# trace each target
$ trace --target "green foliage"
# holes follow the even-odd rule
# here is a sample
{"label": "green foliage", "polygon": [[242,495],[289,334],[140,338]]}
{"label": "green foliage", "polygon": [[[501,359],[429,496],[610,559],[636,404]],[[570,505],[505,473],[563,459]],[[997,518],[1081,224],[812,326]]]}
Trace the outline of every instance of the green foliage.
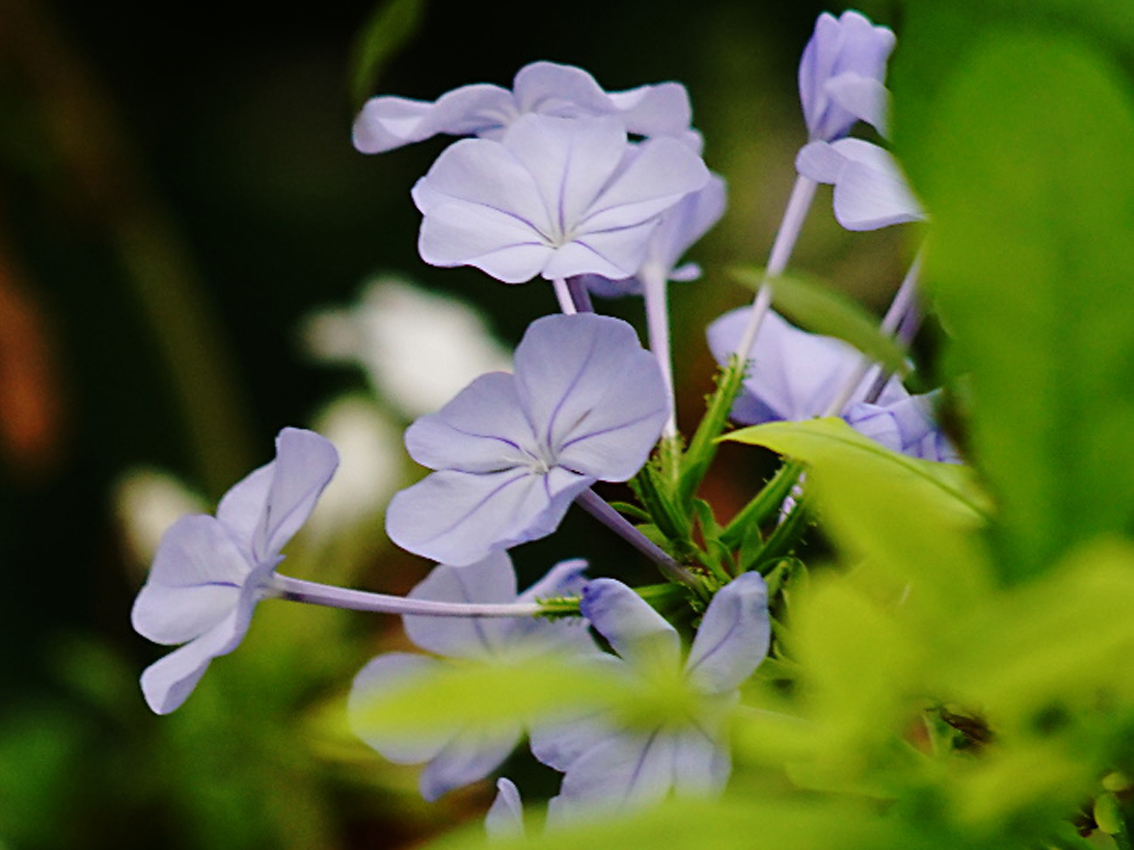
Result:
{"label": "green foliage", "polygon": [[353,53],[350,92],[352,106],[357,111],[373,92],[379,76],[388,64],[410,41],[419,30],[423,21],[426,0],[383,0],[375,6],[358,35]]}
{"label": "green foliage", "polygon": [[953,371],[971,376],[973,455],[1001,504],[997,566],[1012,581],[1047,568],[1061,554],[1102,533],[1125,531],[1134,517],[1134,476],[1113,471],[1134,469],[1134,386],[1127,377],[1134,372],[1134,291],[1128,276],[1134,265],[1134,173],[1126,166],[1134,138],[1134,112],[1119,73],[1095,52],[1068,38],[996,30],[975,41],[966,53],[968,60],[943,82],[932,120],[904,140],[915,151],[910,170],[934,218],[926,276],[954,338]]}
{"label": "green foliage", "polygon": [[610,675],[608,670],[580,665],[569,660],[543,656],[492,663],[443,662],[378,694],[357,713],[356,726],[380,728],[384,735],[430,735],[452,730],[454,721],[454,706],[460,706],[460,723],[488,730],[505,728],[580,710],[594,710],[635,699],[624,680]]}

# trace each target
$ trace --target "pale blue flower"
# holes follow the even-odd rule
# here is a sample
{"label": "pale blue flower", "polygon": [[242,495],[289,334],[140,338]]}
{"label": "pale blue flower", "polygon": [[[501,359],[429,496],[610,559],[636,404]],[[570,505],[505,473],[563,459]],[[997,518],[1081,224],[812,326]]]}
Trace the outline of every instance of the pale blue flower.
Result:
{"label": "pale blue flower", "polygon": [[[854,375],[863,356],[850,345],[838,339],[807,332],[793,326],[772,310],[768,312],[762,324],[751,353],[749,371],[744,383],[744,391],[735,404],[731,415],[735,421],[750,424],[781,420],[798,421],[822,415]],[[748,319],[749,308],[740,308],[722,315],[709,326],[707,332],[710,348],[718,363],[726,365],[735,349]],[[908,395],[896,379],[890,379],[878,401],[884,404]],[[857,393],[861,397],[873,382],[875,375],[869,374],[861,379]]]}
{"label": "pale blue flower", "polygon": [[418,251],[425,262],[444,267],[471,265],[507,283],[522,283],[540,275],[550,281],[590,273],[614,279],[632,276],[639,270],[660,215],[709,181],[709,173],[699,156],[685,144],[673,138],[653,138],[639,144],[628,143],[624,124],[616,118],[560,118],[531,114],[516,120],[499,139],[464,139],[447,148],[413,190],[413,199],[423,215]]}
{"label": "pale blue flower", "polygon": [[689,132],[691,113],[688,95],[683,85],[671,82],[607,94],[588,73],[576,67],[541,61],[527,65],[516,74],[512,91],[490,84],[474,84],[452,90],[433,103],[390,96],[375,97],[366,102],[353,127],[354,147],[365,153],[378,153],[440,134],[497,137],[521,116],[532,113],[561,117],[606,116],[618,118],[627,132],[644,136],[680,136]]}
{"label": "pale blue flower", "polygon": [[497,780],[497,794],[485,818],[485,828],[490,839],[501,839],[525,835],[522,800],[518,789],[512,781],[503,777]]}
{"label": "pale blue flower", "polygon": [[719,175],[712,174],[708,183],[701,189],[688,195],[661,216],[661,221],[650,237],[642,265],[632,278],[613,280],[596,275],[584,275],[583,282],[592,293],[601,297],[617,297],[643,294],[643,272],[651,267],[662,280],[681,282],[696,280],[701,274],[701,268],[695,263],[679,264],[681,256],[719,221],[725,211],[727,200],[726,184]]}
{"label": "pale blue flower", "polygon": [[843,415],[844,420],[857,431],[897,452],[921,459],[951,463],[962,463],[960,454],[937,424],[933,409],[939,397],[939,390],[928,394],[912,396],[885,404],[856,403],[850,406]]}
{"label": "pale blue flower", "polygon": [[[859,368],[863,356],[850,345],[835,338],[809,333],[791,325],[773,311],[768,312],[757,338],[743,392],[734,405],[730,418],[747,425],[773,421],[801,421],[825,414]],[[896,378],[890,378],[874,403],[852,402],[840,414],[855,430],[893,450],[918,458],[948,462],[960,462],[959,455],[937,424],[933,412],[937,394],[910,395]],[[747,320],[748,307],[727,312],[708,327],[710,349],[720,364],[726,365]],[[862,398],[876,381],[876,367],[862,377],[851,398]]]}
{"label": "pale blue flower", "polygon": [[874,25],[860,13],[847,10],[838,19],[827,13],[819,15],[814,33],[804,50],[799,70],[799,87],[805,119],[811,140],[833,141],[846,135],[857,120],[868,122],[885,135],[888,94],[883,84],[887,60],[895,45],[895,36],[889,28]]}
{"label": "pale blue flower", "polygon": [[267,596],[282,595],[274,570],[283,559],[281,549],[307,519],[335,470],[339,459],[333,446],[319,434],[301,429],[283,428],[276,440],[276,458],[237,483],[220,501],[215,517],[204,515],[185,516],[173,524],[162,538],[149,576],[132,607],[132,623],[137,632],[158,644],[183,645],[145,669],[140,681],[147,704],[158,714],[170,713],[183,703],[203,675],[211,660],[232,651],[243,640],[256,604]]}
{"label": "pale blue flower", "polygon": [[[350,716],[356,734],[388,760],[406,764],[428,763],[418,783],[423,798],[433,800],[452,789],[483,779],[509,756],[524,732],[519,724],[487,731],[460,723],[458,711],[451,729],[436,734],[415,736],[393,735],[366,722],[366,709],[375,696],[405,680],[434,672],[445,662],[433,657],[396,652],[376,656],[355,678],[350,697]],[[580,621],[526,618],[498,619],[413,616],[403,616],[406,633],[415,644],[435,654],[483,663],[502,663],[552,653],[595,653],[597,648]],[[501,551],[473,565],[458,568],[440,564],[408,594],[408,599],[463,604],[525,603],[555,597],[578,595],[584,583],[581,574],[587,563],[580,560],[563,561],[524,593],[517,596],[516,576],[509,556]]]}
{"label": "pale blue flower", "polygon": [[393,498],[387,513],[387,531],[394,542],[412,552],[447,564],[466,565],[483,559],[490,553],[552,533],[577,495],[597,481],[626,481],[642,467],[659,435],[670,408],[657,360],[642,348],[632,327],[618,319],[592,314],[546,316],[532,323],[515,353],[515,373],[491,373],[478,378],[436,414],[419,419],[406,431],[406,447],[416,462],[438,471]]}
{"label": "pale blue flower", "polygon": [[739,695],[737,690],[763,660],[769,647],[770,627],[765,583],[757,573],[747,573],[717,592],[706,611],[687,658],[682,659],[681,641],[676,630],[633,591],[619,582],[605,578],[589,582],[583,593],[581,611],[619,656],[604,656],[608,668],[632,681],[634,688],[647,689],[678,680],[689,696],[688,712],[631,726],[608,713],[592,714],[532,731],[532,751],[542,762],[565,773],[559,795],[551,802],[550,814],[554,821],[590,812],[611,812],[656,802],[669,794],[706,795],[721,791],[732,769],[723,721]]}
{"label": "pale blue flower", "polygon": [[833,143],[815,141],[805,146],[797,155],[796,166],[800,174],[819,183],[833,184],[834,216],[841,226],[852,231],[869,231],[897,224],[926,219],[926,214],[912,192],[896,160],[883,148],[860,139],[842,139]]}

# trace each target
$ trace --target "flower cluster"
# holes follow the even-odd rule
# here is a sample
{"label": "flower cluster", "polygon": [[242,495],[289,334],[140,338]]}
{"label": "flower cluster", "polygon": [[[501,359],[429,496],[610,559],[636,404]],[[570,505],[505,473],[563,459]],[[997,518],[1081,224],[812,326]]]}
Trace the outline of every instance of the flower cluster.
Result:
{"label": "flower cluster", "polygon": [[[143,691],[154,712],[169,712],[183,704],[213,658],[232,651],[245,635],[256,603],[268,597],[400,615],[411,642],[431,654],[383,653],[354,679],[349,710],[359,736],[390,761],[425,765],[419,790],[428,800],[494,773],[527,734],[535,757],[564,775],[551,807],[551,824],[659,801],[668,795],[717,794],[731,775],[728,728],[746,683],[774,648],[768,576],[781,564],[780,535],[804,533],[805,525],[773,522],[783,495],[767,510],[746,509],[724,528],[695,496],[725,422],[708,416],[688,445],[680,436],[673,397],[665,286],[700,275],[682,256],[725,213],[726,183],[706,167],[685,88],[673,82],[608,93],[582,69],[540,61],[518,71],[511,90],[492,85],[465,85],[430,103],[385,96],[368,101],[354,127],[355,146],[370,154],[443,134],[457,136],[412,189],[421,215],[419,255],[432,266],[471,266],[506,284],[550,280],[561,312],[533,320],[515,351],[512,370],[483,373],[405,431],[407,453],[431,473],[392,498],[385,519],[391,541],[438,564],[405,599],[324,585],[279,575],[282,548],[304,523],[337,466],[336,450],[316,433],[290,428],[279,433],[275,460],[232,487],[213,516],[187,516],[168,529],[134,609],[134,628],[157,643],[184,644],[142,674]],[[797,329],[767,309],[760,295],[755,305],[723,315],[708,328],[709,345],[727,375],[710,406],[745,424],[835,415],[892,450],[935,460],[960,460],[934,422],[932,397],[911,395],[900,381],[841,341]],[[816,183],[834,183],[834,215],[847,229],[869,229],[925,218],[891,156],[880,147],[847,136],[859,120],[885,133],[887,97],[882,78],[895,37],[857,13],[821,17],[800,65],[800,92],[809,141],[795,160],[800,177],[768,268],[772,276],[783,270]],[[444,675],[454,662],[484,667],[567,655],[669,709],[644,719],[625,705],[590,706],[542,721],[482,729],[455,716],[452,726],[409,738],[372,722],[373,708],[386,695]],[[573,504],[585,509],[655,562],[666,582],[637,591],[613,578],[585,579],[582,560],[563,561],[520,595],[508,549],[554,533]],[[595,313],[589,295],[643,297],[648,347],[628,322]],[[920,319],[912,272],[881,330],[906,342]],[[498,833],[516,829],[521,814],[519,789],[503,779],[489,822]],[[590,488],[598,482],[628,482],[638,505],[609,504]]]}

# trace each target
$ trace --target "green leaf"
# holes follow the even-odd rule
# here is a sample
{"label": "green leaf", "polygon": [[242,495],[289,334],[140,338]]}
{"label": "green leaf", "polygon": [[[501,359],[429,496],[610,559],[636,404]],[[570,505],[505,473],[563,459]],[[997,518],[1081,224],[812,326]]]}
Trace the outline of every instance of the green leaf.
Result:
{"label": "green leaf", "polygon": [[906,607],[921,614],[944,617],[985,594],[990,583],[984,558],[974,534],[984,523],[988,507],[975,483],[972,471],[963,466],[925,461],[898,454],[863,436],[838,419],[823,419],[800,422],[775,422],[735,431],[724,439],[766,447],[808,464],[806,488],[814,488],[822,518],[844,553],[865,560],[856,578],[861,582],[874,582],[877,592],[907,598]]}
{"label": "green leaf", "polygon": [[434,665],[389,687],[358,711],[355,722],[358,727],[381,729],[384,735],[428,735],[465,726],[488,730],[510,727],[517,723],[526,724],[576,711],[610,706],[619,701],[630,703],[634,701],[623,679],[611,675],[605,667],[583,666],[565,658],[542,655],[532,658],[486,663],[447,662]]}
{"label": "green leaf", "polygon": [[[894,339],[879,330],[879,320],[847,296],[831,289],[822,283],[795,275],[777,277],[770,281],[773,291],[773,302],[776,308],[808,331],[841,339],[856,348],[871,360],[881,364],[890,372],[901,373],[906,371],[906,352]],[[743,267],[732,269],[732,275],[738,281],[754,288],[758,288],[763,279],[763,269]]]}
{"label": "green leaf", "polygon": [[1134,521],[1134,352],[1134,238],[1134,173],[1128,162],[1134,143],[1134,111],[1120,71],[1084,45],[1058,37],[1000,31],[982,35],[944,82],[934,120],[906,142],[916,154],[918,188],[934,220],[925,278],[955,339],[951,354],[954,373],[971,376],[973,457],[999,499],[1002,539],[996,563],[1008,579],[1016,580],[1046,569],[1063,553],[1096,536],[1129,529]]}
{"label": "green leaf", "polygon": [[350,93],[352,105],[356,113],[375,89],[378,78],[392,58],[407,45],[420,28],[423,20],[426,0],[385,0],[376,5],[358,35],[353,51]]}
{"label": "green leaf", "polygon": [[573,823],[558,823],[552,828],[524,838],[488,841],[481,823],[427,845],[434,850],[470,850],[474,848],[552,850],[656,848],[660,850],[827,850],[964,850],[978,846],[952,838],[944,825],[924,818],[916,823],[888,817],[869,806],[841,800],[758,800],[750,794],[738,793],[718,801],[676,797],[644,810],[614,813]]}

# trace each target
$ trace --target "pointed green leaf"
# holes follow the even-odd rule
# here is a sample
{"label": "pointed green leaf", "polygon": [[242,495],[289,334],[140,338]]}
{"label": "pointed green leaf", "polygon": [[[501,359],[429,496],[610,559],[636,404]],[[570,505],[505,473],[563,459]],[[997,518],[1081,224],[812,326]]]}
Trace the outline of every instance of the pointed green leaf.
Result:
{"label": "pointed green leaf", "polygon": [[803,422],[776,422],[739,430],[725,439],[763,446],[808,464],[807,487],[814,487],[822,518],[845,553],[866,559],[867,568],[859,578],[878,580],[889,593],[907,596],[907,606],[943,617],[984,594],[990,580],[975,534],[984,521],[988,507],[976,485],[972,471],[963,466],[925,461],[898,454],[854,431],[839,419],[822,419]]}
{"label": "pointed green leaf", "polygon": [[379,76],[391,59],[406,46],[419,29],[423,20],[426,0],[384,0],[376,5],[359,33],[354,47],[350,88],[351,102],[356,112],[373,92]]}

